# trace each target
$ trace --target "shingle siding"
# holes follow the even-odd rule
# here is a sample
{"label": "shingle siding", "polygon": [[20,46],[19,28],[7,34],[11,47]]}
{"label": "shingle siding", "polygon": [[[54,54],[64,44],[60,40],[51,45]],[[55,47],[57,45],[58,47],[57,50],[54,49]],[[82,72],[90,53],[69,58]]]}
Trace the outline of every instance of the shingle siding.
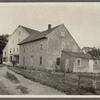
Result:
{"label": "shingle siding", "polygon": [[[23,57],[25,57],[25,66],[23,67],[31,68],[35,69],[33,68],[39,68],[43,69],[46,68],[47,64],[46,61],[47,63],[46,59],[47,61],[46,57],[47,59],[47,52],[46,54],[47,50],[47,39],[44,39],[39,41],[28,43],[29,44],[24,44],[25,48],[25,52],[23,52],[23,45],[20,46],[20,49],[21,51],[19,55],[19,59],[20,63],[19,61],[19,66],[23,66]],[[40,65],[40,57],[42,57],[42,65]],[[41,47],[41,42],[42,44],[42,50]]]}
{"label": "shingle siding", "polygon": [[[52,68],[55,69],[56,65],[56,61],[57,57],[60,57],[61,59],[62,49],[62,41],[66,42],[65,43],[64,50],[67,50],[77,52],[82,52],[82,51],[79,47],[75,42],[66,29],[64,25],[62,25],[59,27],[51,33],[48,37],[48,61],[47,59],[48,63],[48,67],[52,69]],[[64,32],[65,34],[65,36],[61,36],[61,32]]]}
{"label": "shingle siding", "polygon": [[[63,48],[66,50],[68,50],[76,52],[82,52],[82,51],[71,36],[68,32],[63,24],[56,27],[56,28],[51,31],[46,31],[45,35],[47,32],[51,32],[45,36],[47,37],[46,39],[42,39],[37,41],[35,41],[21,45],[20,44],[20,49],[21,51],[19,55],[20,55],[20,57],[19,61],[20,61],[19,65],[22,66],[23,66],[23,58],[24,56],[26,60],[25,61],[25,66],[29,68],[32,67],[40,68],[41,70],[41,68],[53,70],[56,70],[56,68],[62,69],[61,68],[59,65],[56,65],[56,59],[59,58],[61,59],[62,49],[62,42],[64,41],[65,44],[64,44]],[[24,45],[26,49],[25,52],[24,54],[22,49],[23,47],[23,46]],[[42,57],[42,65],[40,65],[40,57]],[[40,45],[42,42],[42,50],[40,50]],[[33,51],[31,50],[32,46],[32,44],[34,44]],[[32,61],[31,56],[34,56],[34,61]],[[61,36],[62,31],[65,35],[66,36]],[[42,36],[42,33],[41,34]]]}

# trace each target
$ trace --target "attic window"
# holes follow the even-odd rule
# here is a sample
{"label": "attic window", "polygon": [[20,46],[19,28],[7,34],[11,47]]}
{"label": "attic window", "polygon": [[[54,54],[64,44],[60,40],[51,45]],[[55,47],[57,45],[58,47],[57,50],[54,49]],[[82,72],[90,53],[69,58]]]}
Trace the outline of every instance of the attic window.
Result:
{"label": "attic window", "polygon": [[65,32],[61,32],[61,36],[65,37],[63,36],[65,36]]}
{"label": "attic window", "polygon": [[65,45],[65,41],[62,41],[62,48],[61,46],[62,50],[64,50],[66,43]]}

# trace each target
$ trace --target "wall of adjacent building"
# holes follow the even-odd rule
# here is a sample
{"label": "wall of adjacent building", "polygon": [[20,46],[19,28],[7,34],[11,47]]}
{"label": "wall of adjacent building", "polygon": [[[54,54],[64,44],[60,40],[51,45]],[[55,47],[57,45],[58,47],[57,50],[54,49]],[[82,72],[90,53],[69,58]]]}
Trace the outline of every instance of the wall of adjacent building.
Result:
{"label": "wall of adjacent building", "polygon": [[[8,65],[12,65],[11,61],[10,63],[10,58],[11,54],[15,54],[19,54],[19,47],[18,43],[22,41],[24,39],[30,35],[25,31],[25,30],[20,27],[18,27],[12,34],[9,38],[7,45],[7,47],[8,55],[6,64]],[[4,56],[5,48],[3,51],[3,58]],[[14,49],[15,49],[15,50],[14,51]],[[11,53],[10,52],[11,50]]]}
{"label": "wall of adjacent building", "polygon": [[[19,60],[19,66],[21,67],[32,68],[35,69],[33,68],[39,69],[37,68],[42,69],[46,69],[47,65],[48,67],[47,62],[47,39],[43,39],[38,41],[28,43],[23,45],[20,45],[20,49]],[[42,64],[40,64],[40,57],[42,57]],[[25,59],[25,62],[23,66],[23,63],[23,59]],[[23,51],[25,48],[25,52]]]}
{"label": "wall of adjacent building", "polygon": [[[74,58],[74,65],[73,69],[74,67],[73,72],[89,72],[89,59],[83,58]],[[77,60],[80,59],[81,59],[81,66],[77,66]]]}
{"label": "wall of adjacent building", "polygon": [[75,52],[83,52],[72,37],[69,33],[65,26],[63,25],[64,24],[60,25],[57,29],[52,32],[51,33],[48,37],[48,61],[47,59],[48,63],[48,68],[53,69],[55,69],[56,65],[56,60],[57,58],[61,58],[62,49],[63,50],[65,50]]}
{"label": "wall of adjacent building", "polygon": [[[93,61],[93,72],[96,73],[100,73],[100,60],[94,60]],[[94,63],[97,61],[97,65]]]}

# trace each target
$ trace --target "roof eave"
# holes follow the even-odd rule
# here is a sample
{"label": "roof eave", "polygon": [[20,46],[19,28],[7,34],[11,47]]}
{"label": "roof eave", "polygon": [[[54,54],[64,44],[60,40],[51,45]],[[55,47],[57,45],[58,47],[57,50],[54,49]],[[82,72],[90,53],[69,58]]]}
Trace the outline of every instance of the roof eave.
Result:
{"label": "roof eave", "polygon": [[32,42],[38,41],[43,39],[47,39],[47,37],[42,37],[44,38],[41,38],[29,41],[22,43],[17,44],[20,45],[26,44]]}

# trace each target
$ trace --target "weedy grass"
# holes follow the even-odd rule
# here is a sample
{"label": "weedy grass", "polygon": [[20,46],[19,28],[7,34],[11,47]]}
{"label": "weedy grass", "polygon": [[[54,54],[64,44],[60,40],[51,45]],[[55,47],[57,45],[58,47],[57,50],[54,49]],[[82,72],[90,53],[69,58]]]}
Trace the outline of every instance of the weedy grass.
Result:
{"label": "weedy grass", "polygon": [[28,94],[29,92],[26,87],[19,85],[15,88],[18,89],[20,89],[23,94]]}
{"label": "weedy grass", "polygon": [[15,83],[19,83],[20,82],[17,78],[16,76],[11,73],[10,74],[7,70],[6,74],[7,80],[8,78],[11,82]]}

